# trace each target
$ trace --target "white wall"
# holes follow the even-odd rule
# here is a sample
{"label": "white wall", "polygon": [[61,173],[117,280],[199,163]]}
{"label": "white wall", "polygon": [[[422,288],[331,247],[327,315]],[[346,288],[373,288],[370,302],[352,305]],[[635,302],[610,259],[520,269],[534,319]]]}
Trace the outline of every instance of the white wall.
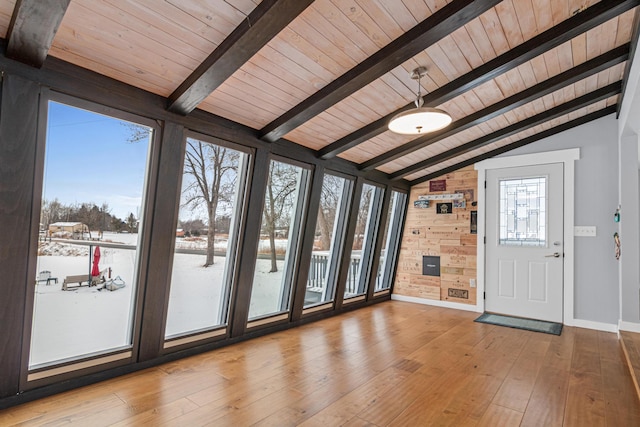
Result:
{"label": "white wall", "polygon": [[640,49],[636,49],[624,95],[618,123],[619,147],[620,158],[619,163],[619,199],[622,206],[620,228],[622,254],[620,262],[620,279],[619,283],[621,304],[620,329],[629,330],[640,332],[640,194],[639,171],[640,97]]}
{"label": "white wall", "polygon": [[622,252],[620,266],[620,273],[621,321],[628,323],[640,323],[639,287],[640,277],[640,269],[638,260],[640,259],[640,237],[639,222],[640,214],[639,205],[638,158],[638,136],[633,134],[628,136],[621,137],[619,142],[620,156],[620,165],[619,169],[620,183],[619,200],[622,207],[621,211],[620,234]]}
{"label": "white wall", "polygon": [[617,325],[620,318],[619,264],[614,255],[613,233],[618,231],[618,224],[614,222],[613,216],[618,203],[618,125],[614,114],[558,134],[512,151],[503,156],[508,156],[575,148],[580,148],[580,159],[575,162],[575,225],[597,226],[597,237],[575,237],[574,300],[574,319]]}

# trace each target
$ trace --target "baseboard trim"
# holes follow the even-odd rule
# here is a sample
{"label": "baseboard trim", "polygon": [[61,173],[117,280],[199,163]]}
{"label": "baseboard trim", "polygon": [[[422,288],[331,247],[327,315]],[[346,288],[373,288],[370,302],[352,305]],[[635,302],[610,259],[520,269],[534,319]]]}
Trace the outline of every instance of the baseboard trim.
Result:
{"label": "baseboard trim", "polygon": [[618,328],[621,331],[627,331],[636,333],[640,333],[640,323],[629,322],[620,320],[619,319]]}
{"label": "baseboard trim", "polygon": [[615,324],[610,324],[606,323],[587,320],[579,319],[572,319],[571,324],[567,324],[567,326],[571,326],[601,331],[617,333],[618,331],[618,326]]}
{"label": "baseboard trim", "polygon": [[468,311],[479,312],[476,305],[471,305],[464,304],[445,301],[434,300],[415,297],[400,295],[396,294],[392,294],[390,299],[394,300],[434,306],[461,310]]}
{"label": "baseboard trim", "polygon": [[[580,319],[572,319],[570,324],[565,322],[565,326],[570,326],[601,331],[617,333],[619,329],[634,332],[640,333],[640,324],[638,324],[627,322],[620,322],[620,325],[606,323]],[[469,305],[457,303],[400,295],[396,294],[392,294],[390,299],[394,300],[434,306],[462,310],[466,311],[481,312],[476,305]],[[625,328],[622,327],[624,323]]]}

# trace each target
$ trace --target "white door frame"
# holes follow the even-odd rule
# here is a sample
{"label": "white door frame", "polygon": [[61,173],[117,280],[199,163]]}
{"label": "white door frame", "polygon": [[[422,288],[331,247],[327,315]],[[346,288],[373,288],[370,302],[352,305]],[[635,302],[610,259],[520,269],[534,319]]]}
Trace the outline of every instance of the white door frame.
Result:
{"label": "white door frame", "polygon": [[478,179],[477,200],[479,205],[477,223],[478,234],[477,257],[477,297],[476,310],[483,313],[485,309],[484,293],[485,289],[485,246],[483,242],[485,238],[486,202],[485,188],[486,173],[487,169],[496,169],[554,163],[564,163],[564,246],[563,300],[563,323],[568,326],[574,326],[574,189],[575,169],[574,164],[580,157],[580,148],[529,154],[487,159],[475,164],[475,168],[478,172]]}

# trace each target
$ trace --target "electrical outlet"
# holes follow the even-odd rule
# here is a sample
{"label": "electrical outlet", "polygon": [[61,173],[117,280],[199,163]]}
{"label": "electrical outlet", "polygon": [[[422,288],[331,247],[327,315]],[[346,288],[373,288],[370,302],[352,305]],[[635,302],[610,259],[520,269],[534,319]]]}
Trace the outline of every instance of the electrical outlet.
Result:
{"label": "electrical outlet", "polygon": [[469,285],[471,288],[475,288],[476,286],[476,279],[470,279],[470,281]]}
{"label": "electrical outlet", "polygon": [[574,236],[577,237],[595,237],[596,235],[596,226],[574,226]]}

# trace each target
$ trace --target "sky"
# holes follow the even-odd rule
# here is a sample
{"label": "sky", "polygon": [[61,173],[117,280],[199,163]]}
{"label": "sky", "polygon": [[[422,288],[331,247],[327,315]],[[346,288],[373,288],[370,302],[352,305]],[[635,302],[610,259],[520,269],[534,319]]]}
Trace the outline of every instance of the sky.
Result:
{"label": "sky", "polygon": [[109,206],[111,214],[123,219],[132,213],[137,217],[141,209],[149,147],[149,141],[145,140],[133,143],[127,141],[131,131],[124,121],[54,102],[49,102],[49,108],[43,192],[43,199],[49,201],[57,199],[64,204],[94,203],[99,206],[106,202]]}

